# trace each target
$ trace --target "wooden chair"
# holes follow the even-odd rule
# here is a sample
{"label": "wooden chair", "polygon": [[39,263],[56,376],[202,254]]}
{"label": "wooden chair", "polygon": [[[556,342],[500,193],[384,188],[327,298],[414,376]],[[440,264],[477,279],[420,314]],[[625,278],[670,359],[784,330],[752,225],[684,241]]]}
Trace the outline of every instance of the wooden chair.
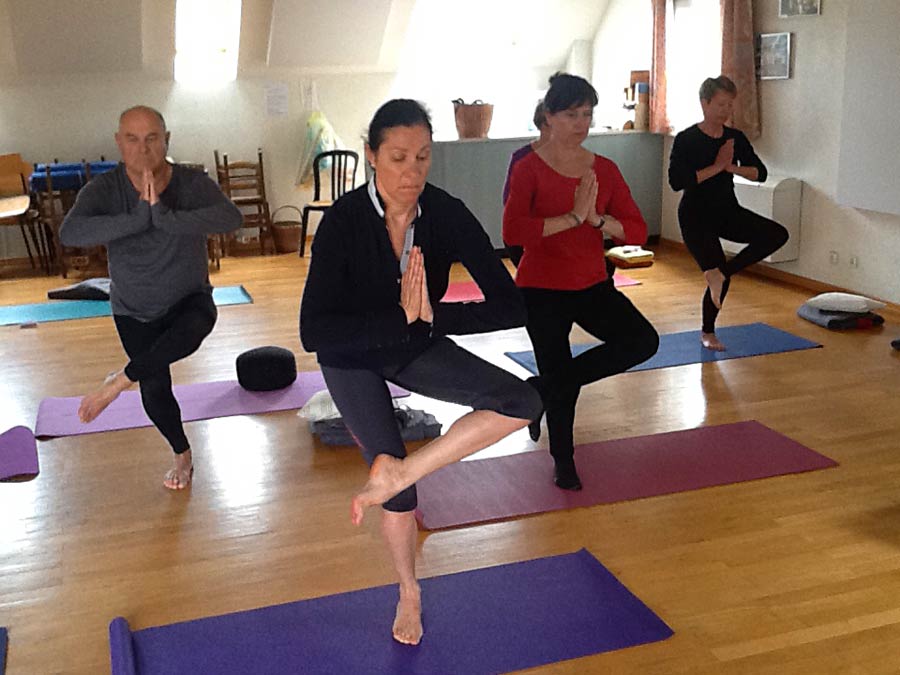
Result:
{"label": "wooden chair", "polygon": [[21,232],[27,253],[32,269],[36,269],[38,263],[49,272],[49,264],[45,240],[33,217],[26,175],[30,174],[31,165],[23,161],[18,153],[0,155],[0,226],[18,226]]}
{"label": "wooden chair", "polygon": [[[314,191],[313,200],[305,205],[302,212],[299,248],[299,256],[304,257],[309,217],[310,212],[314,211],[323,213],[341,196],[354,187],[359,156],[356,152],[349,150],[334,150],[320,153],[313,159]],[[322,193],[320,164],[326,160],[330,160],[330,199],[322,199]]]}
{"label": "wooden chair", "polygon": [[263,155],[259,148],[257,162],[243,161],[230,162],[227,154],[222,154],[221,159],[218,150],[214,151],[218,181],[225,195],[235,203],[244,215],[243,227],[255,227],[259,229],[260,252],[265,254],[266,241],[271,242],[272,252],[275,252],[274,234],[269,207],[266,195]]}

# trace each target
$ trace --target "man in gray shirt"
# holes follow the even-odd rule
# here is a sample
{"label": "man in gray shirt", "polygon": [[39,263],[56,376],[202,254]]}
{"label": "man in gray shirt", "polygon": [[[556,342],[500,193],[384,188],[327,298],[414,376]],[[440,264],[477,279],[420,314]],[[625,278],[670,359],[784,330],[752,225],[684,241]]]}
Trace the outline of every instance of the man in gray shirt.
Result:
{"label": "man in gray shirt", "polygon": [[190,484],[193,473],[190,445],[184,433],[180,409],[173,393],[169,365],[195,352],[216,323],[217,313],[208,276],[207,234],[229,232],[242,225],[242,213],[203,172],[166,163],[169,137],[162,114],[150,107],[137,106],[122,112],[115,138],[123,160],[115,170],[94,178],[80,191],[75,204],[61,225],[60,240],[65,246],[106,246],[108,251],[111,301],[115,324],[129,361],[122,369],[108,376],[101,387],[83,398],[78,413],[83,422],[91,422],[122,392],[138,381],[145,411],[175,452],[174,467],[167,473],[163,484],[170,489],[183,489]]}

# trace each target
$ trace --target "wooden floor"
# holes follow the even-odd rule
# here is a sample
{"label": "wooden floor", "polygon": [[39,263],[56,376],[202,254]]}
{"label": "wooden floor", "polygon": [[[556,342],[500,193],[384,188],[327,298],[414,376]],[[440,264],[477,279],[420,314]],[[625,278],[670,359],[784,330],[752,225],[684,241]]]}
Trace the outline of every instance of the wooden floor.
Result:
{"label": "wooden floor", "polygon": [[[668,641],[534,669],[534,673],[900,673],[900,358],[888,345],[900,332],[894,313],[883,331],[832,333],[798,319],[794,310],[810,293],[750,276],[735,279],[720,325],[761,321],[824,344],[825,348],[626,374],[586,388],[579,403],[575,440],[585,442],[754,419],[840,462],[835,469],[420,535],[419,574],[433,576],[587,548],[676,631]],[[0,624],[10,628],[7,674],[107,672],[107,623],[124,615],[136,629],[393,582],[372,516],[360,530],[349,524],[349,496],[364,481],[365,466],[353,449],[318,446],[294,411],[191,423],[187,430],[195,448],[196,482],[191,491],[173,495],[160,485],[170,457],[155,429],[140,429],[39,442],[41,474],[31,482],[0,485]],[[121,348],[109,318],[40,324],[37,328],[1,327],[0,431],[18,424],[32,426],[42,397],[79,395],[123,363]],[[245,284],[255,303],[221,308],[218,325],[199,352],[173,369],[179,383],[233,379],[235,355],[256,345],[278,344],[296,351],[300,369],[315,369],[314,357],[303,353],[297,338],[298,306],[308,263],[286,256],[223,260],[215,285]],[[628,272],[644,284],[624,290],[662,333],[698,328],[702,278],[682,252],[664,249],[653,267]],[[40,302],[60,278],[0,280],[0,304]],[[534,448],[524,430],[501,445],[504,453]],[[480,340],[480,348],[499,353],[507,336]],[[441,408],[442,422],[459,412]]]}

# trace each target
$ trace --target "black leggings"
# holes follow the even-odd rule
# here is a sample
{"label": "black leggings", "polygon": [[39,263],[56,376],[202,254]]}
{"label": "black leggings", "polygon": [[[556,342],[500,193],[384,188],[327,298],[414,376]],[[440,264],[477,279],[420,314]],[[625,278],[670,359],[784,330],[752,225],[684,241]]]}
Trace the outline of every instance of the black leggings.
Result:
{"label": "black leggings", "polygon": [[[742,207],[737,204],[707,205],[698,208],[682,201],[678,211],[681,232],[686,246],[703,271],[719,269],[726,278],[720,301],[724,299],[727,293],[731,276],[768,256],[786,243],[789,237],[787,230],[779,224]],[[714,306],[708,287],[702,301],[702,331],[713,334],[719,309]],[[749,244],[727,262],[719,237],[735,242]]]}
{"label": "black leggings", "polygon": [[[490,410],[509,417],[530,420],[538,419],[542,409],[540,397],[532,387],[509,372],[485,361],[457,345],[447,337],[436,341],[424,352],[403,367],[390,366],[372,369],[350,369],[322,366],[322,371],[329,391],[348,429],[354,437],[367,463],[371,465],[378,453],[401,458],[406,457],[406,450],[395,418],[387,381],[424,396],[468,406],[476,410]],[[407,512],[415,509],[418,501],[414,484],[384,503],[382,508],[395,512]]]}
{"label": "black leggings", "polygon": [[160,318],[146,323],[125,315],[115,315],[114,320],[123,346],[130,360],[123,371],[130,380],[139,382],[143,406],[149,418],[166,439],[175,453],[180,454],[190,449],[182,424],[180,408],[174,396],[169,365],[195,352],[215,325],[218,312],[210,294],[203,291],[186,296]]}
{"label": "black leggings", "polygon": [[[658,350],[659,338],[655,329],[631,302],[610,283],[603,282],[587,289],[575,291],[521,288],[528,312],[527,329],[534,348],[536,362],[541,376],[540,388],[544,399],[551,454],[557,462],[572,459],[574,452],[573,430],[576,404],[582,386],[624,371],[650,358]],[[604,343],[573,358],[570,351],[569,334],[574,323]]]}

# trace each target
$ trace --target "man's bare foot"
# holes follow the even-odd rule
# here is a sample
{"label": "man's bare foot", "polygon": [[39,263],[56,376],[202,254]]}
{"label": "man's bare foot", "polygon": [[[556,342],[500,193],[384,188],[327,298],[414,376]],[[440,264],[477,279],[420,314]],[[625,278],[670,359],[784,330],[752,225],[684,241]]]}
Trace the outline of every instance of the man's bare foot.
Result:
{"label": "man's bare foot", "polygon": [[418,645],[423,635],[423,628],[421,620],[421,601],[420,592],[417,587],[414,591],[405,592],[401,589],[399,601],[397,605],[395,620],[393,626],[393,638],[403,644]]}
{"label": "man's bare foot", "polygon": [[190,485],[192,481],[193,471],[191,451],[189,450],[183,453],[175,455],[173,468],[166,473],[164,481],[164,486],[171,490],[180,490],[184,489]]}
{"label": "man's bare foot", "polygon": [[370,469],[369,479],[361,492],[355,495],[351,503],[351,519],[354,525],[361,525],[366,508],[384,503],[404,488],[402,475],[403,461],[390,455],[380,454],[375,459]]}
{"label": "man's bare foot", "polygon": [[125,374],[123,370],[107,376],[100,388],[82,398],[78,411],[79,419],[84,423],[91,422],[114,400],[124,391],[134,384]]}
{"label": "man's bare foot", "polygon": [[710,292],[711,299],[716,308],[721,308],[722,303],[721,296],[726,278],[722,272],[716,268],[704,271],[704,275]]}
{"label": "man's bare foot", "polygon": [[716,351],[725,351],[726,348],[724,344],[718,340],[717,336],[713,333],[709,333],[701,332],[701,342],[704,348]]}

